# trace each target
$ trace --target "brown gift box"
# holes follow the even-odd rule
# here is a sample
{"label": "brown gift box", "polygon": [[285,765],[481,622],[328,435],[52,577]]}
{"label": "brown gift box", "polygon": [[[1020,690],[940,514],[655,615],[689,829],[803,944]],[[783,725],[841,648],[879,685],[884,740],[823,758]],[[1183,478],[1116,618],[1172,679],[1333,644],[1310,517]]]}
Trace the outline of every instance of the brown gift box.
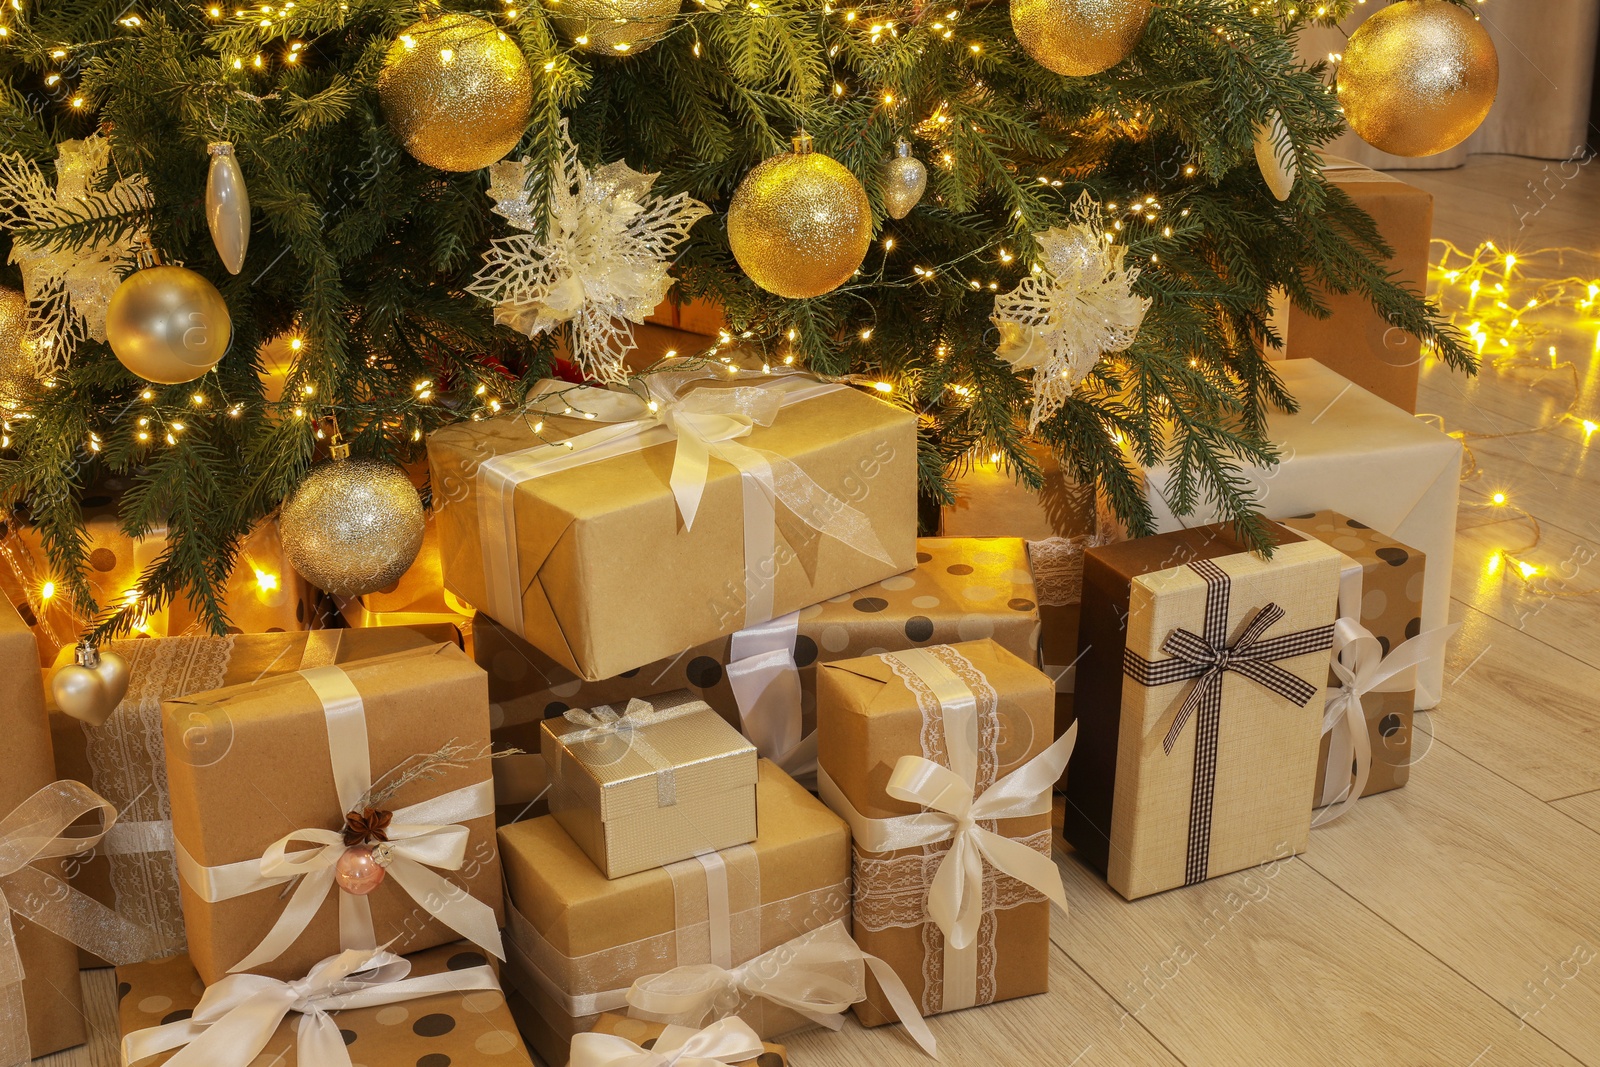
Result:
{"label": "brown gift box", "polygon": [[[353,1062],[378,1067],[418,1064],[429,1067],[532,1067],[533,1062],[517,1033],[501,991],[479,989],[455,993],[440,993],[375,1007],[350,1009],[329,1013],[340,1029]],[[181,955],[117,968],[120,1036],[188,1017],[198,1004],[205,987],[188,957]],[[469,942],[458,942],[409,955],[411,978],[485,965],[485,956]],[[291,1013],[278,1027],[254,1063],[293,1067],[297,1064],[296,1037],[299,1015]],[[134,1061],[126,1067],[157,1067],[176,1054],[175,1050]]]}
{"label": "brown gift box", "polygon": [[[163,702],[163,723],[175,844],[202,868],[255,861],[284,835],[303,828],[340,829],[343,823],[330,757],[328,716],[318,695],[302,674],[294,673]],[[367,726],[368,758],[374,783],[407,759],[453,744],[487,752],[489,741],[485,675],[455,645],[445,644],[347,663],[341,670],[360,695]],[[191,960],[203,978],[216,981],[261,943],[287,904],[281,886],[209,903],[182,878],[182,904]],[[427,913],[390,877],[368,895],[377,941],[402,954],[455,940],[461,936]],[[470,835],[462,870],[433,872],[502,915],[500,871],[494,845],[492,814],[464,821]],[[279,978],[296,978],[339,948],[339,892],[334,886],[295,943],[278,958],[253,970]],[[392,802],[396,810],[490,779],[489,760],[473,758],[406,785]]]}
{"label": "brown gift box", "polygon": [[[1341,582],[1339,615],[1354,618],[1378,639],[1386,655],[1420,631],[1425,554],[1335,511],[1322,511],[1280,520],[1284,526],[1329,545],[1346,557],[1346,575]],[[1372,758],[1363,797],[1401,787],[1408,781],[1411,758],[1414,688],[1396,692],[1369,692],[1361,700],[1371,744]],[[1351,747],[1338,726],[1323,736],[1314,796],[1316,807],[1332,803],[1350,786]],[[1336,687],[1342,684],[1330,670],[1328,685]]]}
{"label": "brown gift box", "polygon": [[[757,426],[738,444],[788,457],[836,499],[849,502],[870,524],[888,563],[813,530],[783,506],[777,509],[776,550],[771,559],[745,561],[743,476],[732,465],[713,458],[692,529],[685,529],[669,481],[677,448],[675,439],[524,480],[489,499],[488,461],[516,454],[525,460],[570,454],[558,443],[596,428],[596,421],[547,415],[536,435],[533,415],[522,413],[442,428],[428,438],[444,574],[449,590],[512,628],[571,671],[588,680],[608,678],[737,630],[744,625],[747,565],[765,585],[775,617],[908,569],[914,564],[917,453],[915,416],[856,390],[842,387],[785,405],[769,427]],[[488,572],[485,547],[505,538],[504,521],[485,528],[481,515],[503,513],[517,532],[506,550],[515,558],[504,573]],[[688,395],[756,381],[782,393],[815,387],[815,382],[787,377],[700,382]],[[520,627],[493,603],[502,596],[523,615]],[[606,402],[592,391],[567,401],[576,405]]]}
{"label": "brown gift box", "polygon": [[[653,1048],[657,1040],[668,1028],[666,1024],[637,1019],[624,1015],[604,1013],[596,1019],[592,1032],[618,1036],[648,1050]],[[766,1049],[756,1058],[736,1062],[732,1067],[787,1067],[789,1062],[784,1045],[763,1042]]]}
{"label": "brown gift box", "polygon": [[584,724],[561,717],[542,722],[541,751],[551,780],[550,807],[555,818],[608,878],[615,878],[689,858],[699,852],[724,849],[753,840],[757,833],[755,787],[757,758],[754,746],[706,705],[683,690],[609,710],[608,714],[641,724],[620,731],[591,709]]}
{"label": "brown gift box", "polygon": [[[41,788],[56,780],[35,637],[14,609],[0,604],[0,714],[7,742],[5,772],[0,774],[0,821]],[[22,992],[27,1019],[27,1045],[35,1058],[85,1042],[87,1036],[75,946],[43,928],[12,915],[10,919],[24,972]],[[63,874],[62,861],[43,861],[38,868],[52,874]],[[14,1020],[3,1019],[0,1027],[9,1027]]]}
{"label": "brown gift box", "polygon": [[[1088,863],[1106,872],[1110,886],[1132,899],[1304,851],[1309,833],[1312,789],[1338,584],[1339,554],[1276,526],[1276,551],[1270,563],[1246,551],[1225,525],[1212,525],[1095,548],[1086,552],[1077,710],[1080,733],[1068,773],[1064,835]],[[1286,613],[1260,636],[1261,643],[1313,630],[1272,662],[1308,692],[1303,706],[1234,669],[1221,673],[1220,712],[1210,727],[1204,706],[1190,714],[1168,753],[1164,745],[1181,708],[1200,684],[1198,670],[1158,684],[1142,684],[1132,675],[1142,658],[1156,669],[1179,660],[1161,647],[1178,628],[1210,640],[1208,580],[1189,565],[1204,560],[1226,575],[1225,638],[1231,647],[1270,602]],[[1204,729],[1217,740],[1209,804],[1193,802],[1202,780],[1196,771],[1198,735]]]}
{"label": "brown gift box", "polygon": [[[112,832],[112,842],[129,839],[135,827],[157,830],[170,843],[170,807],[161,720],[161,700],[276,677],[314,666],[347,662],[445,642],[461,643],[458,631],[446,625],[197,637],[135,639],[111,642],[108,649],[126,658],[131,670],[129,691],[107,722],[95,727],[63,713],[47,701],[57,777],[84,782],[119,809],[119,824]],[[169,846],[150,851],[131,846],[111,855],[106,845],[70,865],[72,886],[154,933],[153,948],[159,953],[178,953],[186,948],[176,866]],[[80,951],[82,967],[107,966],[99,957]],[[58,654],[57,667],[73,662],[71,647]]]}
{"label": "brown gift box", "polygon": [[[943,720],[936,708],[925,712],[916,695],[881,655],[825,664],[817,677],[819,765],[857,811],[869,819],[916,814],[921,808],[889,797],[884,788],[899,758],[915,754],[947,765]],[[926,913],[925,893],[918,893],[915,906],[924,921],[908,923],[905,874],[932,879],[921,847],[873,853],[853,845],[854,875],[853,929],[861,949],[886,961],[900,977],[925,1016],[944,1010],[942,983],[928,981],[930,959],[933,973],[942,975],[943,935]],[[992,641],[982,640],[931,650],[937,655],[962,657],[970,668],[980,672],[994,698],[978,705],[980,736],[993,741],[980,747],[975,793],[979,793],[1044,750],[1053,740],[1053,686],[1046,675]],[[1009,877],[990,871],[984,876],[997,904],[979,927],[977,954],[993,959],[993,968],[978,978],[978,1005],[1047,991],[1050,907],[1047,898]],[[997,820],[995,832],[1050,853],[1050,815]],[[853,1009],[864,1026],[877,1026],[897,1019],[876,981],[868,974],[868,998]]]}
{"label": "brown gift box", "polygon": [[[565,1064],[572,1035],[593,1027],[596,1014],[572,1014],[562,999],[626,990],[635,979],[686,964],[708,962],[707,875],[695,859],[608,881],[549,815],[500,828],[499,841],[510,895],[507,969],[512,1005],[525,1037],[546,1063]],[[849,916],[849,832],[844,822],[769,761],[762,760],[757,787],[760,830],[755,842],[719,853],[727,872],[733,959],[740,963],[808,932]],[[807,1025],[803,1016],[759,1000],[738,1013],[765,1038]]]}

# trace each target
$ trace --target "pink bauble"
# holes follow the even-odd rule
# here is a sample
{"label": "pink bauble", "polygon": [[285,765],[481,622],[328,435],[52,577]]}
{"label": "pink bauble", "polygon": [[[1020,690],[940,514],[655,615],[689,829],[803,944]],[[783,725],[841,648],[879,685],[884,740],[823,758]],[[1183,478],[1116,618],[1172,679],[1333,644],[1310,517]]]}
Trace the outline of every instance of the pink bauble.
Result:
{"label": "pink bauble", "polygon": [[365,845],[349,846],[341,855],[335,864],[335,879],[341,889],[353,895],[367,895],[377,888],[386,876],[386,870],[375,861],[371,848]]}

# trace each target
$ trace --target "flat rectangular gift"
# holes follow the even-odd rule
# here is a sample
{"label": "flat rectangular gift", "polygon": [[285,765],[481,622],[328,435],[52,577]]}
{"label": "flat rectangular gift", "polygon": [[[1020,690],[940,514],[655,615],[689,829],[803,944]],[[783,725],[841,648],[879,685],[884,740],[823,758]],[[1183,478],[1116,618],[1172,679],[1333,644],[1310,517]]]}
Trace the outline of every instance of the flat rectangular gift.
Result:
{"label": "flat rectangular gift", "polygon": [[[637,1046],[640,1051],[655,1051],[663,1055],[683,1048],[690,1055],[702,1048],[739,1047],[739,1043],[724,1037],[715,1045],[708,1044],[705,1038],[691,1046],[689,1042],[696,1034],[704,1032],[693,1028],[643,1020],[606,1012],[597,1018],[591,1033],[618,1037]],[[788,1067],[789,1062],[785,1048],[782,1044],[764,1043],[756,1039],[752,1046],[761,1050],[748,1057],[735,1058],[716,1055],[715,1060],[733,1067]],[[617,1046],[618,1058],[631,1051],[625,1046]]]}
{"label": "flat rectangular gift", "polygon": [[[1051,859],[1050,796],[1071,749],[1071,735],[1054,741],[1053,683],[1040,670],[991,641],[984,640],[864,657],[822,665],[818,679],[818,782],[822,798],[850,824],[853,841],[853,927],[860,948],[889,963],[924,1016],[1047,991],[1051,899],[1066,906],[1059,873]],[[880,1025],[900,1017],[875,979],[855,1012],[864,1026]],[[996,845],[995,835],[1026,847]]]}
{"label": "flat rectangular gift", "polygon": [[542,382],[530,394],[546,408],[438,429],[428,440],[446,587],[586,680],[606,679],[913,567],[916,520],[916,435],[914,415],[852,388],[792,374],[748,373],[716,378],[707,370],[652,373],[649,404],[631,392]]}
{"label": "flat rectangular gift", "polygon": [[[729,969],[849,917],[849,832],[842,821],[775,765],[762,760],[757,788],[761,830],[753,843],[616,879],[607,879],[550,815],[502,827],[498,835],[510,897],[508,930],[510,1000],[526,1038],[546,1063],[565,1064],[572,1035],[592,1028],[600,1011],[627,1011],[629,990],[637,980],[679,968],[712,964]],[[754,997],[742,997],[737,1013],[766,1038],[807,1024],[796,1012]]]}
{"label": "flat rectangular gift", "polygon": [[[47,700],[57,777],[84,782],[120,810],[119,820],[101,848],[71,864],[71,885],[149,931],[153,955],[171,955],[186,950],[177,866],[172,845],[171,815],[161,718],[162,700],[279,677],[301,670],[462,640],[453,626],[430,626],[119,640],[105,646],[130,664],[129,688],[119,706],[101,723],[83,722],[64,713]],[[107,966],[106,962],[85,952],[80,959],[84,967]],[[58,656],[57,667],[72,661],[70,647]]]}
{"label": "flat rectangular gift", "polygon": [[415,951],[464,937],[499,955],[500,873],[494,842],[486,678],[455,644],[444,644],[336,665],[328,665],[163,702],[163,722],[174,837],[190,956],[203,979],[214,982],[233,969],[296,978],[342,945],[387,944],[400,953]]}
{"label": "flat rectangular gift", "polygon": [[[1297,414],[1269,413],[1266,434],[1283,459],[1271,470],[1243,466],[1241,473],[1257,491],[1261,511],[1273,518],[1332,509],[1425,554],[1426,560],[1421,616],[1421,629],[1432,630],[1447,625],[1462,443],[1361,388],[1313,359],[1274,363],[1287,390],[1300,404]],[[1164,497],[1171,471],[1164,466],[1145,471],[1146,491],[1158,529],[1163,532],[1220,521],[1214,507],[1204,503],[1195,514],[1178,518]],[[1436,707],[1444,685],[1442,657],[1417,672],[1416,710]]]}
{"label": "flat rectangular gift", "polygon": [[635,699],[619,710],[608,706],[572,711],[541,723],[541,749],[550,782],[550,806],[553,816],[608,877],[614,878],[754,840],[756,833],[756,748],[703,702],[684,690],[645,699]]}
{"label": "flat rectangular gift", "polygon": [[1148,537],[1086,551],[1077,711],[1081,737],[1068,776],[1064,836],[1087,862],[1105,872],[1111,886],[1130,900],[1305,851],[1323,712],[1320,696],[1327,677],[1341,559],[1330,547],[1275,527],[1278,542],[1270,562],[1245,550],[1228,527],[1218,525]]}
{"label": "flat rectangular gift", "polygon": [[[354,979],[343,990],[312,990],[308,996],[321,1000],[328,1013],[318,1018],[293,1011],[279,989],[256,987],[261,1011],[283,1014],[275,1030],[261,1031],[254,1018],[216,1021],[207,1026],[193,1022],[191,1016],[201,1004],[204,987],[192,962],[182,955],[117,968],[116,978],[121,991],[118,1003],[123,1067],[159,1067],[185,1046],[203,1040],[232,1054],[259,1046],[253,1057],[247,1052],[238,1060],[284,1067],[321,1067],[321,1059],[301,1057],[297,1044],[311,1032],[332,1026],[332,1039],[343,1044],[353,1062],[379,1066],[416,1064],[458,1067],[532,1067],[533,1061],[518,1035],[491,963],[471,943],[459,942],[415,953],[398,964],[385,953],[377,975]],[[375,1001],[367,1006],[340,1009],[330,997],[355,990]],[[214,998],[225,989],[214,986],[204,993]]]}

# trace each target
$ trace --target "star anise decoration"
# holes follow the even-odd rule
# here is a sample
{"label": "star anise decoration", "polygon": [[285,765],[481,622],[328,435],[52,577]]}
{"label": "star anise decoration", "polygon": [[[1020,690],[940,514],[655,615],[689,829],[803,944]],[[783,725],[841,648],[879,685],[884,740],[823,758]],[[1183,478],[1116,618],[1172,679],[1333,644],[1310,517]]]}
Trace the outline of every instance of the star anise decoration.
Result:
{"label": "star anise decoration", "polygon": [[386,842],[388,838],[386,832],[392,820],[392,812],[367,807],[359,811],[347,812],[343,837],[344,843],[349,846],[374,842]]}

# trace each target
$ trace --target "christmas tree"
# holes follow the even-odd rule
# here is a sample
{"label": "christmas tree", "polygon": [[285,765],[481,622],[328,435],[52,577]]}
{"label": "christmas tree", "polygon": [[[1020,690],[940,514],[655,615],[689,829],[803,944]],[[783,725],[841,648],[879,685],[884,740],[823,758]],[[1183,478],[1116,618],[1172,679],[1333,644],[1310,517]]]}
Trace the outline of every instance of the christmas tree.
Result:
{"label": "christmas tree", "polygon": [[[1298,30],[1344,17],[1353,0],[1307,9],[1274,0],[1131,0],[1064,32],[1037,0],[865,3],[812,0],[558,0],[484,8],[403,0],[280,0],[248,7],[174,0],[15,0],[0,16],[0,193],[13,291],[33,272],[27,321],[9,343],[35,364],[22,383],[9,378],[0,501],[40,527],[59,588],[107,635],[173,598],[187,598],[217,631],[228,622],[219,595],[243,534],[282,505],[326,447],[324,416],[333,416],[355,456],[415,461],[434,427],[515,407],[565,350],[594,378],[614,377],[628,337],[613,315],[654,301],[669,266],[678,296],[719,301],[736,345],[823,375],[846,377],[920,413],[922,493],[937,502],[967,457],[993,454],[1024,483],[1039,477],[1024,443],[1031,434],[1101,492],[1136,532],[1150,528],[1136,465],[1170,459],[1178,510],[1213,500],[1259,545],[1265,534],[1237,465],[1272,460],[1262,429],[1268,408],[1293,406],[1269,364],[1273,290],[1315,314],[1321,292],[1357,292],[1451,367],[1470,371],[1474,360],[1431,303],[1388,279],[1372,221],[1321,176],[1318,149],[1343,128],[1326,68],[1296,59]],[[151,251],[212,283],[225,301],[231,340],[215,368],[181,384],[159,385],[128,370],[105,339],[106,297]],[[755,188],[729,218],[740,182],[803,131],[813,149],[862,186],[871,217],[842,223],[800,263],[772,263],[767,231],[782,224],[794,187]],[[108,472],[129,477],[120,520],[132,536],[166,527],[168,547],[141,578],[138,603],[93,604],[79,501]],[[249,189],[248,252],[233,274],[208,226],[206,184],[217,145],[229,144]],[[612,220],[610,252],[577,266],[551,253],[576,222],[624,201],[643,215]],[[843,260],[843,283],[812,297],[819,280],[786,276]],[[917,199],[915,163],[890,165],[902,140],[926,166],[926,191]],[[262,383],[271,352],[290,362],[281,394]],[[430,91],[457,94],[429,114]]]}

